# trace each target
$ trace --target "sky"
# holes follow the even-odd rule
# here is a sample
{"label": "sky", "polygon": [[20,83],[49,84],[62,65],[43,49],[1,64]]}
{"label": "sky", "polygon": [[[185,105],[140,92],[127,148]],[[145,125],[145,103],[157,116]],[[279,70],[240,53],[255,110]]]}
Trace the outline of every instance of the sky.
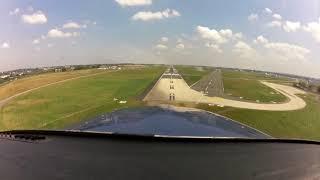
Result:
{"label": "sky", "polygon": [[310,0],[306,1],[294,0],[249,0],[243,1],[225,0],[221,1],[209,0],[111,0],[104,1],[98,0],[67,0],[63,1],[49,0],[44,1],[34,0],[2,0],[0,7],[0,71],[22,68],[38,67],[60,65],[110,63],[134,63],[202,65],[244,68],[286,73],[315,77],[320,77],[320,5],[320,0]]}

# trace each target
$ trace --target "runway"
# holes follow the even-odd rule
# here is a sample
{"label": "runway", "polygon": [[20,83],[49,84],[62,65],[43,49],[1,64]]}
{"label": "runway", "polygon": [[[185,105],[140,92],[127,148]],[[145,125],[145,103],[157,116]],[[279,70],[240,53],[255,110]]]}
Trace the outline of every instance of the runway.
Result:
{"label": "runway", "polygon": [[263,81],[259,82],[271,88],[287,97],[288,101],[281,103],[276,104],[266,103],[256,103],[250,102],[240,101],[218,97],[211,97],[202,92],[197,91],[189,87],[189,86],[173,67],[169,68],[175,73],[170,73],[169,69],[163,74],[155,85],[146,96],[143,100],[146,101],[150,101],[169,102],[167,101],[181,102],[204,103],[209,104],[247,109],[261,110],[276,111],[285,111],[296,110],[304,108],[306,105],[305,101],[301,98],[296,95],[298,94],[305,94],[305,92],[294,87]]}

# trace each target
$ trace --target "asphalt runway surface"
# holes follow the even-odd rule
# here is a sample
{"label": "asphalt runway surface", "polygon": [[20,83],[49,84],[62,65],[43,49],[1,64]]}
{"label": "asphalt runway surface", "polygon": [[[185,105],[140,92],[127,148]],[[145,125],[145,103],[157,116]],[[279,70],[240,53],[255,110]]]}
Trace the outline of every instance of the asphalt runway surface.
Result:
{"label": "asphalt runway surface", "polygon": [[217,69],[218,70],[215,70],[208,75],[202,78],[197,82],[191,86],[191,88],[197,91],[202,92],[208,96],[214,97],[215,96],[223,96],[224,92],[224,87],[222,79],[222,75],[221,70]]}

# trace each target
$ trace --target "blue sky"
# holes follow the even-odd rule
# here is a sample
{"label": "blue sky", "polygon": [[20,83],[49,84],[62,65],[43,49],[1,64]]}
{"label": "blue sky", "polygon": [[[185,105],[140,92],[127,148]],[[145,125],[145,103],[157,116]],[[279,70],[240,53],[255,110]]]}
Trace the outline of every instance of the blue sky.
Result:
{"label": "blue sky", "polygon": [[249,1],[179,0],[110,0],[106,1],[94,0],[62,1],[48,0],[44,1],[30,0],[26,1],[10,0],[2,0],[0,8],[0,71],[29,67],[74,64],[109,63],[125,62],[142,63],[158,63],[203,65],[248,68],[320,77],[319,47],[320,43],[320,0],[310,0],[305,2],[298,0],[277,0],[271,1],[253,0]]}

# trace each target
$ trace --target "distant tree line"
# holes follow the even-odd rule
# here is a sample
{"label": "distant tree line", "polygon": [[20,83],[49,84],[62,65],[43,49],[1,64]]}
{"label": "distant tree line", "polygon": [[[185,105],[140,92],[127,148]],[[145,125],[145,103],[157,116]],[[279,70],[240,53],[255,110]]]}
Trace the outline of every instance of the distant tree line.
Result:
{"label": "distant tree line", "polygon": [[320,93],[320,84],[310,83],[308,81],[300,80],[300,81],[293,84],[293,86],[304,90],[313,92],[318,93]]}

